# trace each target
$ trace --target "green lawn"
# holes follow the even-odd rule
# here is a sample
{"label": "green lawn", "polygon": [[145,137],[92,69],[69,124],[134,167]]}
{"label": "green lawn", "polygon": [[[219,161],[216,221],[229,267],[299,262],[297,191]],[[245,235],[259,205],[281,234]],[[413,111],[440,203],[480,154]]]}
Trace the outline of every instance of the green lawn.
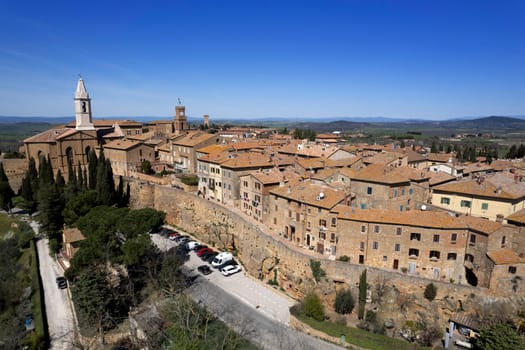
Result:
{"label": "green lawn", "polygon": [[413,343],[409,343],[403,340],[397,339],[355,328],[349,327],[329,321],[320,321],[304,316],[296,316],[299,320],[315,329],[325,333],[331,336],[340,338],[341,336],[345,334],[346,342],[365,348],[373,350],[393,350],[391,349],[401,350],[428,349],[428,348],[420,346],[415,347]]}

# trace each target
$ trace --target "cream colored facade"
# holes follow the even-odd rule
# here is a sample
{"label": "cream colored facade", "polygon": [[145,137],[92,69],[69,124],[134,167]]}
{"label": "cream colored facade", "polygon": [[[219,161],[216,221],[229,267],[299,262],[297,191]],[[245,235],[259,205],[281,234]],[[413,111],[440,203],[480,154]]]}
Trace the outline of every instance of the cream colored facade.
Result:
{"label": "cream colored facade", "polygon": [[104,147],[104,156],[110,160],[114,175],[130,176],[137,172],[141,171],[142,162],[146,160],[151,163],[155,161],[155,152],[153,146],[137,141],[122,139],[124,140],[117,140],[107,144]]}

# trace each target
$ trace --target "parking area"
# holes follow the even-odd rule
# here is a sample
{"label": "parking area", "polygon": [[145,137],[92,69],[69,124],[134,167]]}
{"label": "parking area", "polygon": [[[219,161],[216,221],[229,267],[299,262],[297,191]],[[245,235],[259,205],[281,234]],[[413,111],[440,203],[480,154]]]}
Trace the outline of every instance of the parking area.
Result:
{"label": "parking area", "polygon": [[[253,308],[255,310],[262,313],[268,317],[284,324],[289,324],[290,316],[289,307],[293,305],[293,300],[269,286],[249,276],[241,266],[241,271],[225,277],[218,269],[212,267],[211,264],[202,260],[197,255],[195,251],[189,251],[189,260],[184,264],[191,274],[200,276],[199,278],[205,279],[215,286],[222,289]],[[166,251],[181,244],[186,244],[176,242],[174,237],[164,232],[164,235],[156,234],[151,235],[152,240],[161,250]],[[210,266],[212,272],[208,274],[204,274],[198,271],[198,267],[202,265],[206,265]],[[184,234],[182,231],[177,233]]]}

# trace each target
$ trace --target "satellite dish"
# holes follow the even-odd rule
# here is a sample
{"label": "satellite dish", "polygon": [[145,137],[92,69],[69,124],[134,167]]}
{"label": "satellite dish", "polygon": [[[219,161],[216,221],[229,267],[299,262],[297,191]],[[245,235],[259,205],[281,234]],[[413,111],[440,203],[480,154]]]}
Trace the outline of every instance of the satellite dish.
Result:
{"label": "satellite dish", "polygon": [[422,206],[421,204],[421,210],[424,211],[428,208],[427,207],[424,203]]}

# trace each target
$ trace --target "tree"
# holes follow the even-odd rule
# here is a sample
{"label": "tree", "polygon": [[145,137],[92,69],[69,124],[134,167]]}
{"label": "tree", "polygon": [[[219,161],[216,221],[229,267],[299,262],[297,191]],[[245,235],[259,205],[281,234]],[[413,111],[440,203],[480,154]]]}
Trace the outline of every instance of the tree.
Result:
{"label": "tree", "polygon": [[128,266],[137,264],[141,261],[142,257],[146,255],[150,250],[155,249],[148,234],[141,234],[126,241],[121,247],[123,254],[122,259],[124,263]]}
{"label": "tree", "polygon": [[163,223],[164,219],[164,213],[150,208],[143,208],[145,209],[132,210],[128,211],[126,216],[120,219],[118,225],[118,230],[128,239],[132,239],[138,235],[147,233],[150,231],[157,231]]}
{"label": "tree", "polygon": [[62,213],[64,221],[67,225],[73,226],[77,221],[81,217],[85,215],[93,208],[99,205],[97,192],[94,190],[90,190],[88,191],[76,196],[69,201],[66,205]]}
{"label": "tree", "polygon": [[336,293],[336,297],[334,305],[335,311],[340,314],[350,314],[353,310],[355,303],[354,299],[350,290],[345,289],[340,291]]}
{"label": "tree", "polygon": [[39,187],[38,199],[39,221],[42,229],[49,237],[50,241],[54,239],[58,241],[61,239],[59,233],[63,225],[62,211],[64,207],[64,201],[55,184],[50,184],[42,183]]}
{"label": "tree", "polygon": [[171,295],[175,293],[181,287],[183,278],[180,268],[182,266],[183,262],[179,256],[175,251],[170,251],[165,254],[163,261],[161,269],[157,280],[160,288],[165,294]]}
{"label": "tree", "polygon": [[304,312],[306,316],[314,318],[315,320],[322,321],[324,320],[325,314],[324,307],[319,296],[315,292],[311,291],[305,297],[303,301],[303,305],[302,307]]}
{"label": "tree", "polygon": [[358,311],[358,316],[359,320],[364,318],[365,310],[366,298],[368,286],[367,281],[367,270],[365,269],[360,276],[359,287]]}
{"label": "tree", "polygon": [[141,164],[141,168],[143,173],[147,174],[151,174],[152,173],[151,162],[147,160],[143,160]]}
{"label": "tree", "polygon": [[515,329],[508,324],[500,323],[489,328],[485,328],[480,331],[480,336],[476,343],[477,347],[483,350],[525,350],[525,342],[522,337],[520,337]]}
{"label": "tree", "polygon": [[424,291],[424,296],[427,300],[432,301],[434,300],[437,294],[437,288],[433,283],[429,283],[426,287]]}
{"label": "tree", "polygon": [[323,276],[324,277],[326,274],[326,273],[321,267],[321,262],[316,260],[311,259],[310,261],[310,265],[312,272],[314,278],[316,282],[319,282]]}
{"label": "tree", "polygon": [[9,183],[6,175],[4,169],[3,164],[4,163],[0,162],[0,208],[5,210],[9,210],[12,206],[12,199],[15,195]]}
{"label": "tree", "polygon": [[432,141],[431,148],[431,153],[437,153],[438,151],[438,149],[435,141]]}
{"label": "tree", "polygon": [[98,160],[94,150],[91,150],[89,154],[88,163],[88,175],[87,179],[85,176],[85,178],[88,183],[88,188],[91,189],[96,189],[97,169]]}

